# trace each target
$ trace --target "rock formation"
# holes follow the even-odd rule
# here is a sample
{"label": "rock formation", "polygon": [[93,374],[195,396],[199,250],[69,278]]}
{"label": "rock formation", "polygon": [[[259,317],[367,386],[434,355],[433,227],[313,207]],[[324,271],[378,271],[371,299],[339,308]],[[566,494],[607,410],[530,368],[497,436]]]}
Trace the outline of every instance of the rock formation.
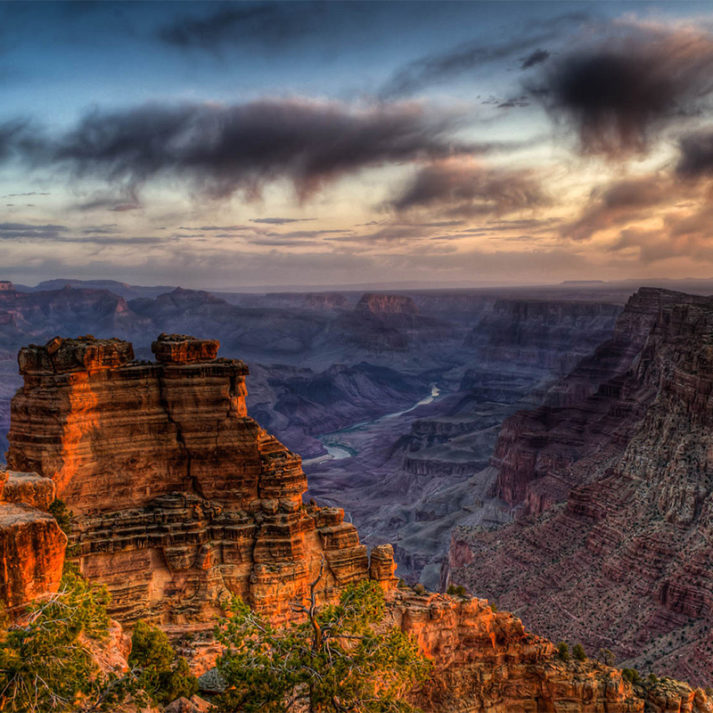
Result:
{"label": "rock formation", "polygon": [[0,469],[0,602],[11,609],[18,608],[45,592],[56,590],[61,577],[67,539],[52,515],[45,512],[54,498],[54,486],[52,482],[31,473],[19,473]]}
{"label": "rock formation", "polygon": [[[554,711],[625,713],[643,713],[645,704],[640,694],[622,679],[621,672],[593,661],[565,662],[559,659],[552,643],[526,631],[519,619],[507,612],[495,612],[485,600],[451,597],[427,593],[420,595],[400,588],[394,595],[391,611],[394,620],[417,640],[420,648],[434,661],[434,677],[416,696],[416,701],[424,710],[452,713],[509,713],[515,711],[546,713]],[[698,702],[690,711],[708,711],[706,696],[700,691]],[[695,692],[685,685],[678,700],[695,697]]]}
{"label": "rock formation", "polygon": [[[230,593],[240,595],[258,609],[278,619],[289,614],[289,602],[305,591],[324,557],[327,565],[322,595],[329,600],[348,582],[369,577],[369,557],[353,525],[343,522],[342,510],[302,505],[302,495],[307,486],[298,458],[247,416],[245,403],[247,366],[239,360],[217,359],[218,342],[163,334],[152,344],[158,363],[134,361],[131,345],[118,339],[54,339],[44,346],[22,348],[18,359],[25,384],[13,398],[8,463],[12,469],[35,472],[55,482],[58,496],[76,516],[72,535],[82,573],[107,584],[113,596],[112,615],[126,623],[145,616],[169,625],[210,620],[218,611],[221,600]],[[384,582],[393,581],[393,569],[380,554],[371,571]]]}
{"label": "rock formation", "polygon": [[552,638],[584,643],[588,650],[612,649],[626,664],[707,685],[713,680],[713,456],[713,299],[644,288],[632,298],[619,319],[614,338],[600,347],[550,392],[546,406],[514,416],[503,426],[493,462],[498,468],[498,494],[521,512],[515,524],[487,533],[460,527],[454,532],[449,566],[451,579],[495,600],[499,606],[516,610],[527,626]]}

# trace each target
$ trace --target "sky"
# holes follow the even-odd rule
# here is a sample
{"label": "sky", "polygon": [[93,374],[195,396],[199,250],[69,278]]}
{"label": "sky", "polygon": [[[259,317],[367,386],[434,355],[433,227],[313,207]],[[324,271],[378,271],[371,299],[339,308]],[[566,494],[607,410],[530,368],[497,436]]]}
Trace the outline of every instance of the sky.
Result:
{"label": "sky", "polygon": [[371,285],[468,286],[548,284],[571,280],[713,277],[713,6],[708,2],[402,2],[0,2],[0,278],[28,284],[59,277],[217,289]]}

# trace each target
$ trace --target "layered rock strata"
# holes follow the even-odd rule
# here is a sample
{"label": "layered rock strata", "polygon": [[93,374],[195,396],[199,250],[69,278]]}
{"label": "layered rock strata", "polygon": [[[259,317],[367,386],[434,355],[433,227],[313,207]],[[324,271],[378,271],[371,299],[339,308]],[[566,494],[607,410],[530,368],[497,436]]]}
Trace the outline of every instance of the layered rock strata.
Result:
{"label": "layered rock strata", "polygon": [[521,615],[527,626],[552,638],[583,642],[589,651],[611,648],[621,660],[646,672],[667,673],[704,686],[713,680],[713,443],[713,299],[654,290],[640,290],[622,314],[615,339],[598,350],[557,387],[548,406],[516,416],[503,428],[495,462],[499,467],[499,494],[524,512],[516,523],[488,534],[461,527],[454,532],[449,566],[452,581],[465,584]]}
{"label": "layered rock strata", "polygon": [[54,498],[54,487],[52,482],[33,474],[0,470],[0,601],[12,611],[18,609],[43,593],[56,590],[61,577],[67,539],[52,515],[45,512]]}
{"label": "layered rock strata", "polygon": [[[18,361],[25,382],[12,401],[8,462],[12,469],[35,472],[54,481],[58,496],[76,516],[72,536],[82,573],[108,585],[113,597],[112,614],[125,623],[143,617],[174,624],[211,620],[225,596],[237,593],[257,609],[277,619],[289,616],[289,602],[305,593],[324,559],[327,565],[321,595],[330,600],[349,582],[369,577],[370,560],[354,526],[344,522],[341,509],[302,505],[307,484],[298,458],[247,416],[245,403],[247,366],[241,361],[217,358],[218,342],[176,335],[161,335],[152,347],[158,363],[134,361],[131,345],[120,340],[54,339],[46,345],[22,348]],[[374,576],[387,583],[393,579],[393,568],[381,551],[370,567]]]}

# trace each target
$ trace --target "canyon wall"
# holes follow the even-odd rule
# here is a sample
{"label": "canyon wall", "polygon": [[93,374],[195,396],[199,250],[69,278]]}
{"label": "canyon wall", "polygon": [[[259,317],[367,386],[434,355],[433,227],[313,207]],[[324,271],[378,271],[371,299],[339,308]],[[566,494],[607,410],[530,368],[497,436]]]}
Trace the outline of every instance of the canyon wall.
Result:
{"label": "canyon wall", "polygon": [[[57,495],[75,515],[72,537],[81,571],[92,579],[106,583],[113,596],[112,615],[126,623],[145,616],[166,624],[211,620],[225,595],[238,594],[258,610],[278,619],[289,616],[289,601],[304,594],[324,559],[327,565],[320,595],[332,600],[348,582],[369,577],[369,557],[353,525],[343,522],[342,510],[302,505],[302,495],[308,486],[298,458],[247,416],[244,362],[217,358],[218,342],[163,334],[152,346],[158,362],[135,361],[131,345],[118,339],[54,339],[44,346],[22,348],[18,360],[25,383],[12,400],[8,463],[12,469],[36,472],[55,481]],[[385,586],[393,580],[393,568],[379,567]]]}
{"label": "canyon wall", "polygon": [[496,492],[520,514],[513,524],[489,533],[462,526],[453,532],[449,568],[449,578],[497,601],[499,606],[516,610],[528,626],[552,638],[584,643],[591,652],[607,647],[628,664],[708,685],[713,677],[713,439],[713,299],[644,288],[632,298],[619,319],[614,338],[600,347],[549,393],[545,407],[515,415],[502,427],[493,462],[498,470]]}

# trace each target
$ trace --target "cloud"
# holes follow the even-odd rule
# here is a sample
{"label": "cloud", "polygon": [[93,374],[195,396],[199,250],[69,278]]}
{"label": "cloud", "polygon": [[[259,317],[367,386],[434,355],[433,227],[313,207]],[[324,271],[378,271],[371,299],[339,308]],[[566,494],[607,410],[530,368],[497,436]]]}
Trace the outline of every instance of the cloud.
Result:
{"label": "cloud", "polygon": [[81,211],[106,210],[113,212],[126,212],[141,209],[142,204],[135,190],[130,189],[119,195],[103,193],[97,193],[91,199],[78,204],[74,207]]}
{"label": "cloud", "polygon": [[638,219],[650,217],[652,208],[672,201],[677,194],[676,188],[668,177],[656,173],[642,177],[620,180],[595,189],[591,193],[589,201],[575,221],[567,224],[561,228],[561,234],[565,237],[578,241],[588,240],[597,232],[619,226]]}
{"label": "cloud", "polygon": [[527,69],[544,62],[551,56],[549,51],[541,49],[537,49],[525,57],[521,59],[520,69]]}
{"label": "cloud", "polygon": [[543,61],[542,53],[548,54],[545,50],[539,49],[539,45],[558,38],[565,28],[581,24],[589,18],[585,13],[574,12],[551,18],[547,22],[535,23],[528,31],[514,36],[503,42],[484,45],[482,39],[475,40],[461,44],[446,52],[428,55],[413,61],[396,71],[379,92],[381,96],[390,97],[407,95],[431,85],[447,81],[495,62],[516,57],[524,51],[533,50],[532,54],[526,59],[535,58],[533,64]]}
{"label": "cloud", "polygon": [[713,129],[708,129],[704,131],[695,132],[681,138],[679,143],[680,157],[677,167],[678,174],[683,177],[694,178],[713,175]]}
{"label": "cloud", "polygon": [[649,146],[652,135],[667,123],[681,117],[694,115],[703,109],[713,86],[713,37],[710,33],[689,27],[671,27],[620,23],[610,26],[603,37],[547,63],[539,80],[529,86],[530,90],[556,119],[563,120],[572,127],[579,137],[581,149],[584,153],[601,154],[614,158],[645,151]]}
{"label": "cloud", "polygon": [[28,130],[27,122],[20,120],[13,120],[0,123],[0,160],[5,160],[15,153],[25,142]]}
{"label": "cloud", "polygon": [[99,245],[145,245],[166,242],[166,238],[146,237],[132,237],[112,234],[116,232],[109,226],[92,226],[81,231],[84,235],[75,235],[70,227],[59,224],[39,224],[4,222],[0,224],[0,241],[47,241],[55,243],[89,243]]}
{"label": "cloud", "polygon": [[548,200],[537,181],[528,172],[484,167],[471,161],[455,159],[435,162],[420,169],[413,179],[397,197],[392,200],[390,205],[399,212],[420,208],[434,209],[452,216],[470,216],[509,213],[546,204]]}
{"label": "cloud", "polygon": [[178,48],[196,48],[214,51],[219,47],[230,43],[236,45],[262,43],[271,45],[273,50],[286,43],[302,37],[314,28],[316,20],[324,8],[323,3],[238,3],[222,5],[206,15],[180,17],[159,29],[158,36],[163,42]]}
{"label": "cloud", "polygon": [[168,178],[188,182],[195,191],[214,198],[226,198],[239,191],[248,199],[257,199],[266,182],[282,179],[290,181],[302,201],[330,182],[367,167],[411,162],[479,151],[481,147],[454,140],[455,118],[431,115],[414,102],[355,109],[336,102],[293,100],[265,100],[233,105],[189,103],[167,106],[153,104],[121,111],[93,111],[82,119],[75,128],[57,138],[36,139],[23,157],[34,166],[56,166],[77,177],[101,178],[130,192],[152,179]]}
{"label": "cloud", "polygon": [[250,219],[250,222],[260,224],[264,224],[281,225],[298,222],[307,222],[315,220],[314,218],[294,218],[272,217],[267,217],[265,218],[260,218]]}
{"label": "cloud", "polygon": [[179,226],[178,230],[187,231],[221,232],[224,231],[237,231],[252,230],[251,226],[235,225],[226,225],[222,226],[210,225],[208,226],[202,226],[198,227],[192,226]]}

